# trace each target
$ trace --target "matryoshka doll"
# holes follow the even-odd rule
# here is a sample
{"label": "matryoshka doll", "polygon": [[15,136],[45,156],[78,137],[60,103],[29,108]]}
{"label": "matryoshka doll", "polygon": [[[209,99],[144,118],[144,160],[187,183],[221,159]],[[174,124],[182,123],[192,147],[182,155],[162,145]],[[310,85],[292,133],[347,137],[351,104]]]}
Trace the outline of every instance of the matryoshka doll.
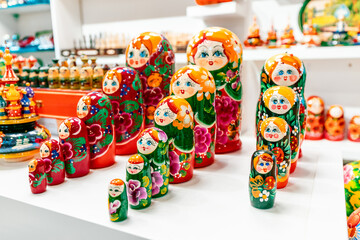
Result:
{"label": "matryoshka doll", "polygon": [[306,133],[305,138],[307,139],[314,140],[318,140],[323,139],[324,135],[324,125],[325,119],[324,121],[325,115],[324,117],[325,107],[324,102],[320,97],[316,96],[309,96],[307,100],[308,110],[308,114],[306,124]]}
{"label": "matryoshka doll", "polygon": [[217,88],[216,95],[215,108],[217,116],[217,125],[216,144],[215,149],[216,153],[223,153],[235,151],[241,148],[240,134],[241,122],[241,113],[242,91],[241,77],[242,47],[237,35],[226,29],[217,27],[212,27],[201,31],[190,40],[187,50],[187,58],[189,64],[197,65],[206,69],[212,74]]}
{"label": "matryoshka doll", "polygon": [[256,150],[252,156],[251,163],[249,181],[249,189],[251,205],[256,208],[263,209],[268,209],[273,207],[274,205],[277,186],[276,173],[276,168],[275,164],[276,160],[275,156],[272,152],[265,150]]}
{"label": "matryoshka doll", "polygon": [[182,98],[175,96],[169,96],[160,101],[155,111],[155,126],[163,131],[167,134],[169,143],[170,174],[170,183],[180,183],[188,181],[192,178],[193,174],[195,152],[194,133],[194,115],[190,104]]}
{"label": "matryoshka doll", "polygon": [[135,154],[130,157],[127,164],[126,169],[126,175],[127,187],[128,199],[131,209],[143,209],[148,207],[151,205],[152,191],[151,192],[152,186],[152,180],[150,166],[149,161],[144,155],[140,154]]}
{"label": "matryoshka doll", "polygon": [[53,66],[49,68],[48,77],[48,85],[50,89],[55,89],[60,87],[60,85],[59,70],[58,59],[53,59]]}
{"label": "matryoshka doll", "polygon": [[[258,114],[263,119],[267,117],[277,117],[281,118],[285,120],[289,126],[290,135],[291,157],[291,173],[296,169],[297,161],[299,154],[300,127],[299,122],[299,103],[298,96],[291,88],[283,86],[275,86],[277,87],[272,87],[265,91],[262,100],[259,107],[260,111]],[[257,126],[259,127],[262,121],[260,121]]]}
{"label": "matryoshka doll", "polygon": [[80,72],[78,67],[76,66],[74,66],[70,68],[70,89],[72,89],[76,90],[80,89]]}
{"label": "matryoshka doll", "polygon": [[124,182],[120,179],[112,179],[108,187],[108,191],[109,195],[108,198],[108,206],[109,210],[110,220],[114,222],[119,222],[124,220],[127,219],[128,205],[128,200],[126,186]]}
{"label": "matryoshka doll", "polygon": [[60,72],[59,76],[60,80],[60,88],[63,89],[69,89],[70,87],[70,71],[68,67],[67,66],[64,66],[60,67]]}
{"label": "matryoshka doll", "polygon": [[88,140],[90,147],[90,168],[101,168],[110,166],[115,163],[115,147],[114,124],[111,102],[107,96],[98,92],[91,92],[81,98],[78,103],[77,108],[77,116],[86,123],[88,134]]}
{"label": "matryoshka doll", "polygon": [[289,130],[289,126],[285,120],[281,118],[277,117],[270,117],[261,122],[258,131],[261,132],[257,134],[257,150],[265,150],[272,151],[276,157],[277,171],[277,188],[283,188],[287,185],[290,173],[291,159],[290,135]]}
{"label": "matryoshka doll", "polygon": [[83,176],[89,174],[90,164],[90,149],[88,141],[88,135],[86,126],[83,121],[76,117],[72,117],[63,121],[60,125],[58,131],[60,143],[65,162],[66,176],[70,178],[74,178]]}
{"label": "matryoshka doll", "polygon": [[344,139],[345,131],[345,127],[344,112],[343,108],[339,105],[332,105],[328,110],[326,115],[325,126],[325,137],[327,140],[336,141],[340,141]]}
{"label": "matryoshka doll", "polygon": [[102,67],[98,65],[94,68],[93,80],[92,85],[93,88],[97,89],[101,89],[102,85],[102,81],[104,76],[104,72]]}
{"label": "matryoshka doll", "polygon": [[163,36],[159,34],[151,32],[144,32],[134,38],[127,47],[126,52],[126,65],[135,69],[139,74],[139,76],[143,85],[144,93],[145,117],[146,115],[145,121],[146,127],[151,127],[154,123],[154,112],[156,107],[160,100],[169,95],[169,88],[170,80],[175,70],[175,56],[172,47],[167,39]]}
{"label": "matryoshka doll", "polygon": [[116,145],[116,154],[120,155],[123,154],[133,154],[137,152],[136,143],[141,132],[144,128],[145,122],[145,118],[143,102],[143,91],[142,84],[136,71],[130,68],[126,68],[119,67],[108,71],[104,79],[102,89],[103,93],[109,97],[112,106],[115,129]]}
{"label": "matryoshka doll", "polygon": [[51,166],[51,163],[49,159],[44,159],[46,160],[40,159],[34,159],[29,162],[28,166],[29,176],[29,180],[30,188],[32,193],[35,194],[41,193],[46,191],[47,185],[46,173],[50,170]]}
{"label": "matryoshka doll", "polygon": [[152,182],[152,197],[154,198],[161,197],[167,194],[168,190],[169,180],[170,167],[170,163],[168,151],[169,146],[168,143],[168,139],[166,133],[158,128],[152,127],[153,128],[148,128],[141,132],[138,142],[137,140],[137,146],[138,152],[146,156],[150,163],[151,168]]}
{"label": "matryoshka doll", "polygon": [[204,68],[194,65],[190,65],[182,68],[175,73],[171,81],[170,90],[171,88],[171,94],[183,98],[191,105],[195,118],[195,125],[194,129],[195,139],[195,167],[204,167],[210,165],[214,162],[215,152],[216,121],[215,104],[215,94],[216,88],[214,80],[211,74]]}
{"label": "matryoshka doll", "polygon": [[350,121],[348,132],[348,139],[351,141],[356,142],[360,142],[360,115],[356,115],[355,117],[354,115]]}
{"label": "matryoshka doll", "polygon": [[44,160],[49,159],[51,162],[51,167],[49,171],[47,173],[47,179],[48,185],[55,185],[63,183],[65,180],[65,165],[60,145],[58,141],[54,139],[50,139],[52,140],[45,141],[40,148],[40,157]]}

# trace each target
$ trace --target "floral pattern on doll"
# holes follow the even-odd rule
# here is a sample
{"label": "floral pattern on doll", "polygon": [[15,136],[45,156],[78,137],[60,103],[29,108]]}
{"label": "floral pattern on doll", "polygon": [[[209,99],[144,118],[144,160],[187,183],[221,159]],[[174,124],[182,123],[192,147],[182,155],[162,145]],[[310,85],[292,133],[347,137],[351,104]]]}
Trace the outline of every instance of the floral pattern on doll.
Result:
{"label": "floral pattern on doll", "polygon": [[128,182],[127,186],[128,196],[129,203],[134,206],[135,206],[139,205],[140,201],[147,198],[147,194],[146,189],[145,187],[141,187],[141,185],[140,181],[130,179]]}

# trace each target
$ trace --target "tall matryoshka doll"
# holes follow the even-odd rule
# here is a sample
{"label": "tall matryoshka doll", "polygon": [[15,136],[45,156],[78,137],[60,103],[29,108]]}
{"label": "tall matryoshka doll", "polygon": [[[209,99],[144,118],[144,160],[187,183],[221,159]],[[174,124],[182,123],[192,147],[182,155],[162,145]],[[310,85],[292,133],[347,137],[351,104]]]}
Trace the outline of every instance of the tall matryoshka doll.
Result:
{"label": "tall matryoshka doll", "polygon": [[109,98],[111,102],[113,112],[116,143],[116,155],[125,154],[133,154],[137,152],[136,143],[141,132],[144,128],[145,120],[143,101],[143,91],[142,84],[136,71],[130,68],[125,68],[119,67],[108,71],[105,76],[102,85],[102,90]]}
{"label": "tall matryoshka doll", "polygon": [[51,161],[51,167],[47,173],[47,179],[48,185],[56,185],[64,182],[65,180],[65,165],[61,149],[61,147],[58,141],[54,139],[50,139],[52,140],[45,141],[40,148],[40,156],[43,160],[47,159]]}
{"label": "tall matryoshka doll", "polygon": [[182,68],[175,73],[171,81],[171,94],[185,99],[190,104],[194,114],[195,120],[194,135],[195,133],[195,167],[204,167],[210,165],[214,162],[215,152],[216,121],[215,104],[215,95],[216,87],[212,75],[204,68],[193,65],[194,66],[189,65]]}
{"label": "tall matryoshka doll", "polygon": [[314,140],[318,140],[323,139],[324,135],[324,128],[325,116],[324,111],[325,113],[325,107],[324,102],[320,97],[316,96],[310,96],[307,100],[308,110],[308,114],[306,124],[306,139]]}
{"label": "tall matryoshka doll", "polygon": [[345,125],[344,112],[343,108],[339,105],[332,105],[328,110],[326,115],[325,126],[325,138],[332,141],[340,141],[344,139],[345,133]]}
{"label": "tall matryoshka doll", "polygon": [[170,80],[175,70],[175,56],[172,47],[167,39],[163,36],[159,34],[151,32],[144,32],[133,39],[129,44],[126,50],[126,65],[135,69],[139,74],[139,76],[143,85],[144,93],[145,115],[146,127],[150,127],[154,125],[154,112],[157,105],[161,99],[169,95],[169,88]]}
{"label": "tall matryoshka doll", "polygon": [[[306,72],[305,67],[301,60],[292,54],[285,53],[283,54],[278,54],[271,57],[266,61],[261,73],[261,86],[260,99],[268,88],[275,86],[286,86],[291,88],[297,93],[299,97],[300,107],[299,117],[300,127],[300,137],[299,150],[305,137],[306,116],[307,114],[307,107],[306,100],[304,96],[304,92],[306,79]],[[259,122],[259,116],[257,116],[257,122]]]}
{"label": "tall matryoshka doll", "polygon": [[257,150],[268,150],[273,152],[276,157],[277,171],[277,188],[283,188],[287,185],[290,173],[291,159],[290,135],[289,130],[289,126],[285,120],[281,118],[277,117],[270,117],[261,122],[258,130],[260,133],[257,137]]}
{"label": "tall matryoshka doll", "polygon": [[163,131],[167,134],[169,143],[170,173],[170,183],[180,183],[188,181],[192,178],[193,174],[195,152],[194,141],[194,115],[190,104],[182,98],[174,96],[169,96],[160,101],[155,111],[155,126]]}
{"label": "tall matryoshka doll", "polygon": [[354,115],[350,121],[348,131],[348,139],[351,141],[356,142],[360,142],[360,115]]}
{"label": "tall matryoshka doll", "polygon": [[[262,100],[259,107],[260,112],[257,114],[263,118],[268,117],[277,117],[281,118],[285,120],[289,126],[290,137],[291,155],[291,173],[296,169],[297,161],[299,154],[300,127],[299,122],[299,103],[298,96],[291,88],[282,86],[275,86],[277,87],[272,87],[265,91]],[[258,126],[260,126],[262,120],[259,121]]]}
{"label": "tall matryoshka doll", "polygon": [[240,134],[241,122],[241,113],[242,91],[241,77],[242,47],[237,35],[226,29],[217,27],[212,27],[201,31],[190,40],[187,50],[187,55],[188,63],[197,65],[206,69],[211,73],[215,81],[217,91],[215,105],[217,117],[217,125],[216,144],[215,149],[216,153],[223,153],[235,151],[241,148]]}
{"label": "tall matryoshka doll", "polygon": [[77,116],[86,123],[88,134],[88,142],[90,146],[90,168],[101,168],[110,166],[115,163],[115,147],[114,124],[111,102],[107,96],[98,92],[91,92],[81,98],[78,103],[77,108]]}
{"label": "tall matryoshka doll", "polygon": [[72,117],[63,121],[60,125],[58,131],[62,152],[64,157],[65,163],[66,176],[70,178],[74,178],[83,176],[88,174],[90,169],[90,147],[88,141],[88,135],[86,126],[83,121],[76,117]]}
{"label": "tall matryoshka doll", "polygon": [[137,145],[138,152],[146,156],[150,163],[151,168],[152,182],[152,197],[154,198],[161,197],[167,194],[169,182],[170,164],[168,150],[169,146],[168,143],[168,139],[166,133],[158,128],[152,127],[144,130],[140,135]]}

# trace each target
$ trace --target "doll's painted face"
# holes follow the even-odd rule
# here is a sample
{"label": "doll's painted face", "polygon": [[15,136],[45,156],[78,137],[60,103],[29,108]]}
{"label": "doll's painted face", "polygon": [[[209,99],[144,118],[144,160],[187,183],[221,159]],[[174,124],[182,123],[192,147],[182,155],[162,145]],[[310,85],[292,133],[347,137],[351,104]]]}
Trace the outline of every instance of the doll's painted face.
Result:
{"label": "doll's painted face", "polygon": [[340,107],[334,106],[336,107],[331,108],[329,112],[330,116],[334,118],[339,118],[343,115],[343,111]]}
{"label": "doll's painted face", "polygon": [[90,70],[86,68],[82,68],[84,69],[81,69],[80,73],[80,77],[82,78],[86,78],[90,77],[91,73],[90,75]]}
{"label": "doll's painted face", "polygon": [[70,132],[68,127],[64,124],[66,123],[62,123],[59,128],[58,130],[59,138],[61,139],[65,139],[69,137],[70,136]]}
{"label": "doll's painted face", "polygon": [[360,126],[360,117],[358,116],[356,117],[354,117],[353,122],[355,124]]}
{"label": "doll's painted face", "polygon": [[36,169],[37,165],[37,161],[35,160],[31,160],[28,165],[29,172],[34,172]]}
{"label": "doll's painted face", "polygon": [[115,75],[114,75],[112,79],[105,78],[103,82],[103,91],[107,94],[112,94],[116,92],[119,88],[120,87],[119,82]]}
{"label": "doll's painted face", "polygon": [[137,148],[140,153],[145,154],[149,154],[153,152],[157,148],[158,144],[158,142],[157,142],[151,137],[149,133],[147,133],[137,141]]}
{"label": "doll's painted face", "polygon": [[210,71],[216,70],[221,68],[225,66],[228,62],[227,56],[225,54],[224,49],[221,42],[213,41],[209,40],[205,40],[200,44],[198,46],[197,53],[196,51],[195,58],[195,64],[199,66],[203,67]]}
{"label": "doll's painted face", "polygon": [[124,185],[119,186],[111,184],[110,184],[108,189],[109,191],[109,195],[113,197],[117,197],[121,195],[121,194],[124,190]]}
{"label": "doll's painted face", "polygon": [[197,91],[200,90],[200,85],[193,81],[188,75],[189,74],[184,74],[174,82],[172,86],[173,91],[175,94],[175,95],[185,99],[188,98],[189,98],[196,94]]}
{"label": "doll's painted face", "polygon": [[280,130],[278,126],[271,122],[265,129],[264,132],[264,137],[267,141],[272,142],[276,142],[282,139],[285,135],[285,133],[284,133]]}
{"label": "doll's painted face", "polygon": [[77,114],[79,118],[83,118],[86,117],[89,111],[88,107],[84,101],[79,101],[77,108]]}
{"label": "doll's painted face", "polygon": [[170,109],[167,103],[165,103],[156,109],[155,114],[155,121],[158,125],[163,126],[165,126],[169,124],[175,120],[177,115],[173,112]]}
{"label": "doll's painted face", "polygon": [[46,144],[42,144],[41,148],[40,149],[40,154],[41,158],[49,157],[50,155],[50,150]]}
{"label": "doll's painted face", "polygon": [[94,75],[96,76],[100,76],[104,75],[104,72],[102,68],[101,67],[97,67],[95,68],[94,69]]}
{"label": "doll's painted face", "polygon": [[309,100],[308,105],[309,111],[315,114],[319,114],[324,110],[323,106],[320,101],[319,99],[315,98]]}
{"label": "doll's painted face", "polygon": [[79,69],[75,67],[74,67],[70,69],[70,75],[73,76],[79,76],[80,72],[79,74]]}
{"label": "doll's painted face", "polygon": [[65,67],[61,67],[60,70],[60,76],[65,77],[69,75],[69,69]]}
{"label": "doll's painted face", "polygon": [[149,60],[150,56],[149,50],[147,49],[145,45],[141,44],[141,45],[140,49],[134,48],[131,45],[129,48],[127,59],[127,61],[128,65],[134,68],[139,68],[145,65],[148,60]]}
{"label": "doll's painted face", "polygon": [[144,163],[133,164],[128,162],[127,165],[127,169],[128,173],[132,174],[136,174],[140,172],[140,170],[141,172],[144,166]]}
{"label": "doll's painted face", "polygon": [[53,78],[58,76],[59,74],[59,73],[58,69],[52,68],[50,68],[49,71],[48,76]]}
{"label": "doll's painted face", "polygon": [[291,106],[291,105],[287,98],[277,93],[274,93],[269,102],[269,109],[273,112],[277,114],[284,114],[290,110]]}
{"label": "doll's painted face", "polygon": [[299,80],[300,76],[300,75],[296,68],[290,65],[286,64],[278,64],[274,71],[273,72],[271,77],[275,83],[276,84],[280,86],[290,86],[294,84]]}
{"label": "doll's painted face", "polygon": [[265,161],[260,155],[259,160],[256,166],[256,171],[261,174],[265,174],[271,171],[271,170],[273,166],[273,162]]}

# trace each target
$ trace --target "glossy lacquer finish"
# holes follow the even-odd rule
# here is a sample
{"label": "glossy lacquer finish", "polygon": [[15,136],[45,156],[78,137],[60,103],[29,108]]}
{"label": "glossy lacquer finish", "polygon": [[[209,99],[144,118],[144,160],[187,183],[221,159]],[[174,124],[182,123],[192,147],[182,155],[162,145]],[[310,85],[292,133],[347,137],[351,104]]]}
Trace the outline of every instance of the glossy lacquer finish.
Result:
{"label": "glossy lacquer finish", "polygon": [[119,222],[124,220],[127,219],[128,205],[127,189],[125,183],[120,179],[112,179],[108,187],[108,206],[109,210],[110,220],[114,222]]}
{"label": "glossy lacquer finish", "polygon": [[28,165],[29,177],[29,181],[31,192],[34,194],[42,193],[46,191],[47,185],[47,181],[46,176],[48,175],[45,173],[49,171],[51,167],[51,163],[49,159],[44,160],[42,159],[35,159],[30,161]]}
{"label": "glossy lacquer finish", "polygon": [[65,178],[65,165],[60,145],[58,141],[54,139],[50,139],[52,140],[45,141],[40,148],[40,157],[44,160],[50,160],[51,162],[51,167],[49,172],[47,172],[47,179],[48,185],[56,185],[64,182]]}

